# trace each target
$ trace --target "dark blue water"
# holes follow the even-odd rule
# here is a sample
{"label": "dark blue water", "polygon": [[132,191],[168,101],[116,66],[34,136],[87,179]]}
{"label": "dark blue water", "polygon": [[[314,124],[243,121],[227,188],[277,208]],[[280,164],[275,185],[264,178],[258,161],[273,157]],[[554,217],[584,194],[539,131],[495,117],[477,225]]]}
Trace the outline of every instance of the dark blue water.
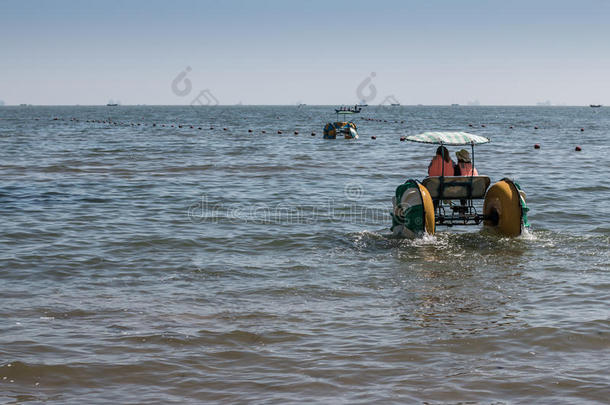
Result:
{"label": "dark blue water", "polygon": [[[0,107],[0,398],[1,402],[93,403],[276,402],[525,403],[605,403],[610,395],[608,372],[610,325],[610,219],[608,173],[610,169],[610,108],[573,107],[368,107],[357,120],[360,140],[321,140],[322,125],[335,117],[330,107]],[[476,148],[476,167],[495,181],[508,176],[516,179],[527,193],[531,230],[517,239],[499,238],[475,228],[440,229],[436,236],[414,241],[391,239],[389,210],[395,187],[408,178],[423,178],[435,147],[400,141],[400,137],[427,130],[464,130],[490,137],[493,142]]]}

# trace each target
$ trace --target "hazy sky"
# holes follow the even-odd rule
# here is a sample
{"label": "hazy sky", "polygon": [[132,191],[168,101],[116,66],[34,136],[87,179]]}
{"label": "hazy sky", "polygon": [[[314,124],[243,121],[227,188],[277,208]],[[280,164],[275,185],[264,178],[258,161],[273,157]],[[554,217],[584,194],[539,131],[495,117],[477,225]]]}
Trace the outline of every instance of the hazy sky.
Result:
{"label": "hazy sky", "polygon": [[[533,104],[550,100],[553,104],[586,105],[593,103],[610,104],[610,0],[505,0],[335,1],[231,1],[56,1],[0,0],[0,99],[7,104],[103,104],[112,99],[127,104],[190,104],[205,89],[209,98],[201,97],[200,103],[242,104],[349,104],[363,97],[371,104],[379,104],[391,96],[403,104],[463,104],[477,100],[482,104]],[[172,81],[189,66],[188,83],[178,78],[172,91]]]}

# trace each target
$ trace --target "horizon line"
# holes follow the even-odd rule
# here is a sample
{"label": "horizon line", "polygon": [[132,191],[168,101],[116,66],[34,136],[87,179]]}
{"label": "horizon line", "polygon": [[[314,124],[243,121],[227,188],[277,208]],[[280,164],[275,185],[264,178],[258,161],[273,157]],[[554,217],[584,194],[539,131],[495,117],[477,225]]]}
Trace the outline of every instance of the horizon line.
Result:
{"label": "horizon line", "polygon": [[281,106],[304,107],[322,107],[345,106],[359,105],[365,108],[384,107],[390,108],[405,107],[588,107],[595,106],[604,107],[604,104],[591,104],[587,105],[583,104],[513,104],[415,104],[401,104],[396,106],[390,105],[364,105],[356,103],[345,104],[249,104],[228,104],[202,105],[194,106],[190,104],[119,104],[115,106],[109,106],[105,104],[12,104],[8,104],[0,104],[0,108],[3,107],[136,107],[140,106],[161,107],[183,107],[202,108],[225,107],[265,106]]}

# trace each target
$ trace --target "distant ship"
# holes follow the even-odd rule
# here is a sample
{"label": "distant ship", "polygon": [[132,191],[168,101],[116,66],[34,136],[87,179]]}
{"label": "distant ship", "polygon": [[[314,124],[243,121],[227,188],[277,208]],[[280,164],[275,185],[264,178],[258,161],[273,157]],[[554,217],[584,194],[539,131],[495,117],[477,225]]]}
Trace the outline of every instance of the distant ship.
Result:
{"label": "distant ship", "polygon": [[113,102],[115,101],[111,100],[105,105],[110,106],[118,106],[118,102]]}
{"label": "distant ship", "polygon": [[460,105],[455,103],[450,105],[453,107],[459,106]]}
{"label": "distant ship", "polygon": [[353,107],[345,106],[335,109],[335,111],[337,114],[356,113],[360,113],[362,109],[359,105],[354,105]]}
{"label": "distant ship", "polygon": [[594,108],[598,108],[601,107],[601,104],[590,104],[590,107]]}
{"label": "distant ship", "polygon": [[400,106],[400,103],[392,103],[391,106]]}

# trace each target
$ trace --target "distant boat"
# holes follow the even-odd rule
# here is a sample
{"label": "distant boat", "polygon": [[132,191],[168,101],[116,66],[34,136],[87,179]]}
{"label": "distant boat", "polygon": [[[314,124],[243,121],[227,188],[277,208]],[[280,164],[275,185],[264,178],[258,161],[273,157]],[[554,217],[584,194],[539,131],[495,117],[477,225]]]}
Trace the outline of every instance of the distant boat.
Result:
{"label": "distant boat", "polygon": [[598,108],[601,107],[601,104],[590,104],[590,107],[594,108]]}
{"label": "distant boat", "polygon": [[118,106],[118,104],[116,103],[107,103],[107,106]]}
{"label": "distant boat", "polygon": [[342,135],[346,139],[356,139],[359,137],[357,132],[357,128],[355,124],[349,121],[340,121],[342,122],[327,123],[324,128],[323,133],[323,139],[336,139],[338,135]]}
{"label": "distant boat", "polygon": [[460,105],[455,103],[450,105],[453,107],[459,106]]}
{"label": "distant boat", "polygon": [[343,106],[334,110],[338,114],[349,114],[360,113],[362,109],[359,105],[354,105],[353,107],[349,106]]}
{"label": "distant boat", "polygon": [[400,106],[400,103],[391,103],[391,106]]}

